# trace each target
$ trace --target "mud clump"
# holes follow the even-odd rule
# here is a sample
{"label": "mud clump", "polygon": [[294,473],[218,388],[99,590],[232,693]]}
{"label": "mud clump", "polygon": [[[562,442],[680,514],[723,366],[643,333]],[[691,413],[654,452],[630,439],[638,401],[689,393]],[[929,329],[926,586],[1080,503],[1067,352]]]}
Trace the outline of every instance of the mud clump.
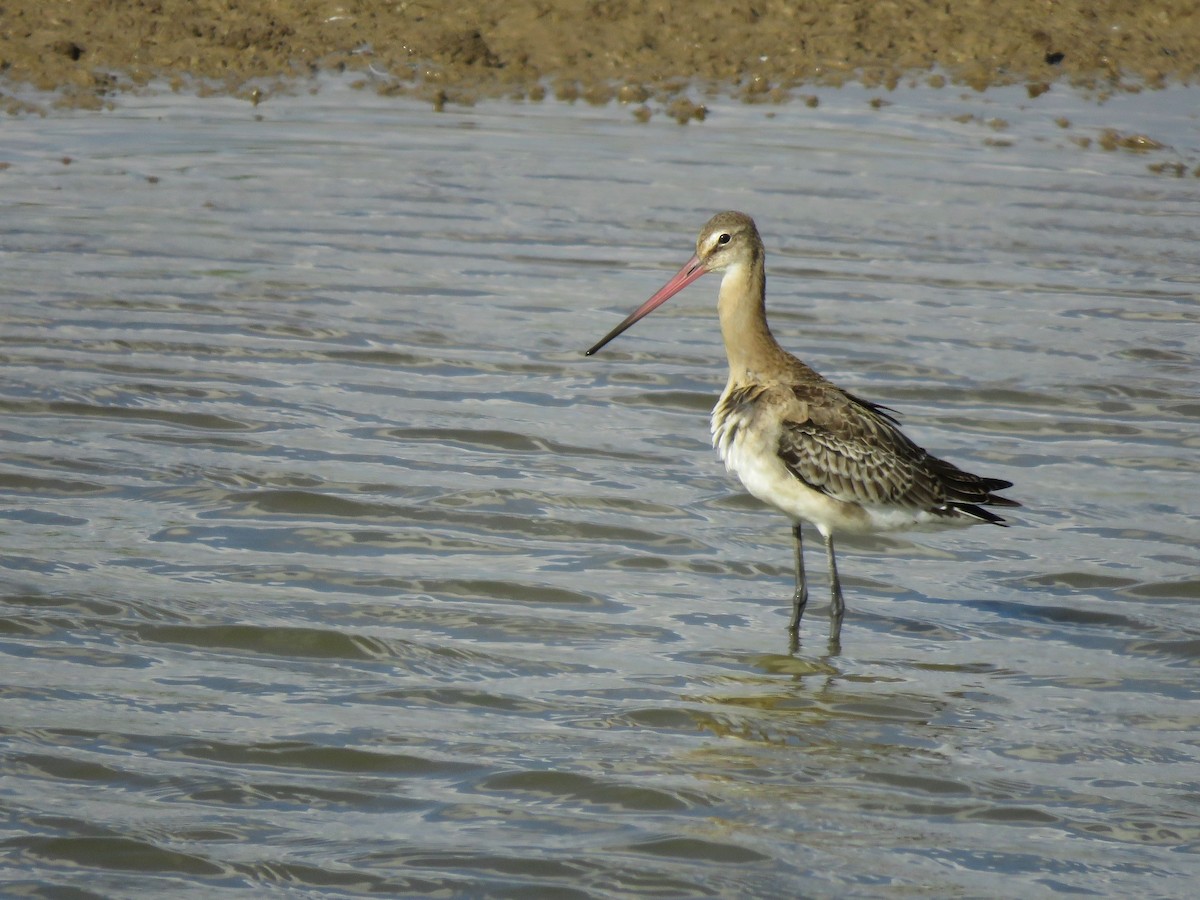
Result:
{"label": "mud clump", "polygon": [[1164,149],[1164,145],[1154,139],[1142,134],[1123,135],[1114,129],[1104,129],[1098,139],[1098,144],[1102,149],[1110,151],[1121,149],[1129,150],[1135,152],[1146,152]]}
{"label": "mud clump", "polygon": [[595,103],[613,100],[646,106],[621,86],[635,85],[666,107],[692,84],[712,85],[751,102],[780,101],[800,85],[834,85],[850,80],[890,89],[903,77],[935,68],[949,80],[981,89],[1000,83],[1026,83],[1033,97],[1061,79],[1102,91],[1194,81],[1200,72],[1200,7],[1192,0],[1162,0],[1152,5],[1113,0],[963,0],[949,5],[911,0],[755,0],[748,4],[693,0],[464,0],[450,5],[434,0],[273,0],[272,4],[225,0],[7,0],[0,22],[0,74],[9,83],[59,91],[63,103],[94,106],[110,94],[162,78],[180,88],[194,81],[242,96],[253,81],[261,90],[323,70],[368,71],[377,90],[466,103],[483,96],[542,97],[546,84],[575,86],[567,94]]}

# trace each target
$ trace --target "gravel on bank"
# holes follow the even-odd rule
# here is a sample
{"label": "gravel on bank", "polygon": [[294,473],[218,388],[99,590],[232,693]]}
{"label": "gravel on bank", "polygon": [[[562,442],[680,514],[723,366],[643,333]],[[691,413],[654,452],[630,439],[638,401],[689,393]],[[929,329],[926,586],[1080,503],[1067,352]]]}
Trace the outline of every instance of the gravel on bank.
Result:
{"label": "gravel on bank", "polygon": [[582,98],[598,104],[616,100],[666,108],[698,85],[713,85],[752,102],[783,100],[805,85],[829,85],[851,80],[885,87],[912,75],[984,88],[994,84],[1025,82],[1033,94],[1061,80],[1105,93],[1195,80],[1200,69],[1200,5],[1193,0],[1130,3],[1125,0],[750,0],[740,3],[685,0],[403,0],[6,0],[0,8],[0,78],[10,111],[20,111],[10,88],[22,84],[57,93],[57,103],[88,108],[104,105],[112,95],[160,79],[259,99],[280,84],[324,70],[362,70],[377,90],[425,97],[435,104],[468,103],[485,96]]}

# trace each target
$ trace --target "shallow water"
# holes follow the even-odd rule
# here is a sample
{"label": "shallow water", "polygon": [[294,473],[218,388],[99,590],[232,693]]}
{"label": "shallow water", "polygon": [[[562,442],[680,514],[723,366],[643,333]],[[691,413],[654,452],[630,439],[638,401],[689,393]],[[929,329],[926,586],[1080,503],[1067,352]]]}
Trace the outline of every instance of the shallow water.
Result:
{"label": "shallow water", "polygon": [[[899,91],[879,110],[855,87],[824,94],[819,109],[715,103],[704,125],[636,124],[619,108],[493,104],[444,112],[327,83],[320,92],[263,104],[167,95],[123,98],[115,112],[7,119],[0,151],[6,212],[0,224],[0,723],[3,890],[31,895],[316,896],[728,897],[905,893],[1186,896],[1200,872],[1197,507],[1200,180],[1151,174],[1147,163],[1199,157],[1195,89],[1123,96],[1101,107],[1060,89],[1029,102],[1022,92]],[[717,280],[703,280],[590,360],[580,353],[675,271],[710,213],[727,207],[754,213],[768,245],[772,323],[783,344],[847,388],[897,409],[914,439],[970,469],[1016,482],[1014,527],[845,539],[839,553],[848,606],[839,653],[827,646],[820,544],[810,541],[814,598],[797,652],[786,645],[791,553],[787,523],[741,494],[708,447],[707,412],[725,376],[712,307]],[[1173,146],[1156,156],[1078,147],[1105,126],[1146,133]]]}

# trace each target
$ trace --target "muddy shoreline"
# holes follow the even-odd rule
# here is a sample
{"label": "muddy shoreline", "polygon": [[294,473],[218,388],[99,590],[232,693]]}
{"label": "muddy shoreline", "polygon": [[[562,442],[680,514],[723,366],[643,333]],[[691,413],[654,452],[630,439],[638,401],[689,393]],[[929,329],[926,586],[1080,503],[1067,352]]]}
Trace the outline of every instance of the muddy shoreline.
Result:
{"label": "muddy shoreline", "polygon": [[849,80],[883,88],[911,78],[982,88],[1024,82],[1033,96],[1062,81],[1103,94],[1196,80],[1200,72],[1200,10],[1194,0],[1166,0],[1152,4],[1088,0],[960,0],[954,4],[913,0],[751,0],[743,5],[696,0],[465,0],[461,2],[354,0],[273,0],[269,3],[228,0],[9,0],[0,12],[0,92],[12,113],[24,107],[11,96],[22,85],[55,93],[57,105],[90,108],[105,106],[118,94],[164,80],[178,89],[215,90],[257,100],[320,71],[363,72],[363,84],[381,92],[417,96],[442,106],[498,96],[630,103],[642,119],[661,109],[684,121],[698,111],[687,105],[709,87],[754,102],[780,102],[805,93],[805,87],[836,85]]}

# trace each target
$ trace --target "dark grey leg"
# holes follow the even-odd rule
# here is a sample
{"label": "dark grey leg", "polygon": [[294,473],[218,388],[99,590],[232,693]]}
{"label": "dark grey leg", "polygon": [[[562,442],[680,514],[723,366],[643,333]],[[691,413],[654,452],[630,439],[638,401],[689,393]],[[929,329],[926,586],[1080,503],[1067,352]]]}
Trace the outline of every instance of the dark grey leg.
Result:
{"label": "dark grey leg", "polygon": [[831,591],[829,652],[832,657],[840,654],[840,634],[844,610],[844,602],[836,564],[834,546],[831,534],[825,537],[828,560]]}
{"label": "dark grey leg", "polygon": [[802,534],[800,524],[794,524],[793,529],[795,556],[795,574],[796,586],[793,598],[793,607],[792,616],[788,627],[791,632],[797,633],[804,610],[808,600],[808,591],[804,567]]}
{"label": "dark grey leg", "polygon": [[831,592],[831,598],[830,617],[840,622],[844,612],[844,602],[836,564],[834,547],[832,535],[825,535],[825,542],[827,551]]}

